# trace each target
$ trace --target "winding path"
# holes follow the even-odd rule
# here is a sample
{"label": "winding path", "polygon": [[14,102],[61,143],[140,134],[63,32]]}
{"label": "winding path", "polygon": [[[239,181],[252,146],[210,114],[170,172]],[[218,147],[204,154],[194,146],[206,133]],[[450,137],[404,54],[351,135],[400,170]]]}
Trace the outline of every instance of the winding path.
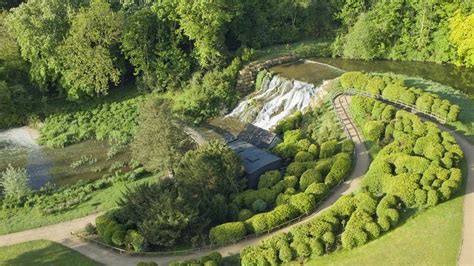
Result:
{"label": "winding path", "polygon": [[92,215],[71,221],[16,233],[0,236],[0,246],[6,246],[28,241],[42,239],[54,241],[77,251],[101,263],[108,265],[135,265],[141,261],[153,261],[161,265],[165,265],[177,260],[185,260],[199,257],[213,251],[218,251],[224,256],[233,255],[238,253],[247,246],[256,244],[262,240],[281,232],[286,232],[295,226],[305,222],[315,216],[323,210],[330,206],[343,195],[353,192],[357,189],[360,179],[367,170],[370,163],[368,152],[358,130],[354,125],[348,115],[348,102],[345,96],[339,96],[335,104],[337,115],[346,128],[355,144],[355,165],[350,176],[321,204],[313,215],[309,216],[297,223],[274,232],[269,235],[264,235],[234,244],[212,250],[205,250],[188,255],[182,256],[154,257],[143,257],[125,256],[99,246],[93,243],[81,241],[71,236],[69,232],[81,230],[89,223],[94,223],[95,219],[99,214]]}

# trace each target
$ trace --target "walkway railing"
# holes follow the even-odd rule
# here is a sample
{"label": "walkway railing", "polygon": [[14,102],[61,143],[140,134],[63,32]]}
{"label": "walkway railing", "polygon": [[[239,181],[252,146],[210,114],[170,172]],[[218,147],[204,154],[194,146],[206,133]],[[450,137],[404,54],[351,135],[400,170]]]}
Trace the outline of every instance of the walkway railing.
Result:
{"label": "walkway railing", "polygon": [[341,93],[352,95],[359,95],[368,97],[372,98],[393,104],[397,105],[405,109],[407,109],[413,112],[420,113],[433,119],[436,120],[442,124],[446,124],[446,119],[441,117],[430,110],[425,109],[415,105],[403,102],[399,100],[392,100],[377,94],[373,94],[366,91],[363,91],[355,89],[346,89],[348,90],[343,90],[343,92]]}

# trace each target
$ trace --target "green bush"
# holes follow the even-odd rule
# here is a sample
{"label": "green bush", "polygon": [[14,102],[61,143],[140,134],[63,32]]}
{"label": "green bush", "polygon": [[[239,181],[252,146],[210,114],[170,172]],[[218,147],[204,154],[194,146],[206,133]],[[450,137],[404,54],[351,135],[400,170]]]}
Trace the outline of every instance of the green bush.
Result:
{"label": "green bush", "polygon": [[259,213],[263,212],[267,209],[267,205],[266,202],[261,199],[258,199],[252,203],[252,211],[255,213]]}
{"label": "green bush", "polygon": [[122,229],[114,232],[112,236],[111,241],[114,246],[120,246],[118,247],[125,245],[126,231]]}
{"label": "green bush", "polygon": [[313,194],[299,193],[298,194],[292,195],[289,200],[289,204],[290,204],[302,214],[306,214],[312,212],[315,208],[315,200]]}
{"label": "green bush", "polygon": [[306,190],[308,186],[314,183],[319,183],[323,181],[323,180],[322,176],[320,172],[314,169],[309,169],[305,171],[301,177],[299,183],[300,190],[302,191]]}
{"label": "green bush", "polygon": [[280,121],[275,128],[275,133],[281,135],[288,131],[293,130],[299,128],[303,117],[302,111],[298,111],[286,118]]}
{"label": "green bush", "polygon": [[313,161],[314,159],[313,155],[311,153],[304,151],[299,151],[296,155],[295,157],[295,161],[298,162],[304,162]]}
{"label": "green bush", "polygon": [[247,209],[243,209],[239,211],[238,216],[238,220],[240,221],[244,221],[252,217],[254,214],[251,210]]}
{"label": "green bush", "polygon": [[330,171],[326,177],[324,183],[329,186],[333,186],[337,184],[343,180],[348,174],[351,168],[352,161],[351,159],[351,155],[350,155],[346,153],[340,153],[335,156],[335,160],[333,166],[332,166]]}
{"label": "green bush", "polygon": [[301,129],[296,129],[294,130],[286,131],[284,134],[284,143],[290,144],[293,143],[297,143],[298,141],[302,139],[302,133]]}
{"label": "green bush", "polygon": [[246,228],[244,222],[230,222],[213,227],[209,232],[209,237],[212,243],[217,244],[224,244],[232,242],[239,240],[244,237],[247,233]]}
{"label": "green bush", "polygon": [[382,94],[383,97],[388,99],[391,100],[397,100],[399,99],[402,92],[406,91],[406,88],[402,86],[393,84],[389,84],[385,89]]}
{"label": "green bush", "polygon": [[288,246],[283,246],[279,251],[279,252],[278,256],[281,261],[285,263],[292,261],[293,259],[294,258],[292,249]]}
{"label": "green bush", "polygon": [[316,160],[319,155],[319,146],[316,144],[311,144],[309,148],[308,147],[308,152],[312,154]]}
{"label": "green bush", "polygon": [[367,139],[372,141],[377,142],[382,138],[385,131],[385,125],[383,122],[379,121],[368,121],[364,126],[364,134]]}
{"label": "green bush", "polygon": [[449,110],[449,112],[446,118],[447,121],[450,122],[454,122],[458,120],[458,117],[461,110],[459,106],[457,105],[452,105]]}
{"label": "green bush", "polygon": [[141,252],[146,250],[146,243],[145,239],[140,233],[135,230],[129,230],[126,235],[125,240],[125,245],[130,249],[137,252]]}
{"label": "green bush", "polygon": [[327,158],[332,156],[336,153],[337,145],[337,141],[333,140],[334,141],[328,141],[321,144],[320,149],[320,154],[319,158]]}
{"label": "green bush", "polygon": [[280,172],[277,170],[271,170],[273,171],[268,171],[262,175],[261,175],[259,180],[258,187],[259,189],[264,188],[268,188],[273,186],[277,183],[282,180],[282,176]]}
{"label": "green bush", "polygon": [[372,94],[376,95],[380,95],[384,89],[386,85],[382,78],[378,77],[374,77],[370,79],[366,87],[366,91]]}
{"label": "green bush", "polygon": [[344,140],[342,143],[341,151],[344,152],[351,154],[353,153],[354,149],[354,144],[351,140],[347,139],[348,140]]}
{"label": "green bush", "polygon": [[304,163],[300,162],[292,162],[287,168],[287,172],[285,172],[289,175],[294,176],[298,178],[306,171],[308,167]]}
{"label": "green bush", "polygon": [[306,188],[305,193],[311,194],[314,195],[316,201],[318,201],[324,197],[329,191],[328,187],[323,183],[313,183]]}

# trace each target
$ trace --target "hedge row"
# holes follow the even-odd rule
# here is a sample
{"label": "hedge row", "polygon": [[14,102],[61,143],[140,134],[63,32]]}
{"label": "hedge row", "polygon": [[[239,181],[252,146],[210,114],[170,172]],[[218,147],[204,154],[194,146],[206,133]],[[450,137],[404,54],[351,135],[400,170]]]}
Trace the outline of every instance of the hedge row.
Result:
{"label": "hedge row", "polygon": [[212,252],[208,254],[197,259],[190,260],[178,262],[172,262],[171,261],[170,266],[216,266],[220,265],[223,259],[221,254],[217,252]]}
{"label": "hedge row", "polygon": [[449,122],[453,122],[458,120],[458,116],[461,110],[459,106],[451,103],[447,100],[440,99],[438,95],[415,88],[408,88],[404,86],[404,82],[399,79],[386,76],[380,77],[367,74],[360,72],[347,72],[341,76],[341,84],[343,88],[348,89],[352,88],[368,92],[376,95],[380,95],[389,100],[398,100],[415,106],[421,110],[428,111],[433,113]]}
{"label": "hedge row", "polygon": [[133,250],[139,252],[146,250],[146,242],[144,237],[139,233],[135,230],[128,230],[125,226],[118,223],[114,218],[114,212],[110,212],[99,216],[96,219],[96,229],[97,233],[102,239],[106,244],[113,245],[119,247],[125,247],[130,250]]}
{"label": "hedge row", "polygon": [[368,193],[360,193],[356,195],[349,195],[341,197],[334,205],[320,215],[306,223],[291,229],[289,233],[281,233],[263,241],[260,245],[247,247],[241,252],[242,265],[277,265],[289,262],[299,258],[306,258],[312,256],[321,256],[334,250],[339,246],[349,249],[362,245],[371,239],[377,238],[382,232],[387,230],[398,222],[399,213],[396,207],[398,203],[394,196],[387,195],[380,199]]}

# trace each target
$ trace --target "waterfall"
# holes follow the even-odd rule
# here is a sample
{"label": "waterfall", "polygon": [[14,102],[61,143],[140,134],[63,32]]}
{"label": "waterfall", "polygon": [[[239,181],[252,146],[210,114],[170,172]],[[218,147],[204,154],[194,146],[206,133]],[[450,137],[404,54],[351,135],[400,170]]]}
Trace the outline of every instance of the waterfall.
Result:
{"label": "waterfall", "polygon": [[20,128],[15,128],[0,132],[0,153],[18,150],[26,151],[27,157],[27,161],[25,167],[30,178],[30,184],[33,190],[38,190],[52,178],[48,171],[51,167],[51,163],[46,154],[42,150],[35,140],[37,133],[26,127],[22,127]]}
{"label": "waterfall", "polygon": [[262,86],[254,93],[245,98],[227,117],[234,117],[239,119],[244,122],[251,123],[257,126],[265,129],[269,129],[276,125],[280,120],[298,110],[302,110],[309,105],[313,98],[318,92],[319,88],[312,84],[307,83],[295,80],[288,80],[276,75],[272,77],[266,76],[262,82]]}

